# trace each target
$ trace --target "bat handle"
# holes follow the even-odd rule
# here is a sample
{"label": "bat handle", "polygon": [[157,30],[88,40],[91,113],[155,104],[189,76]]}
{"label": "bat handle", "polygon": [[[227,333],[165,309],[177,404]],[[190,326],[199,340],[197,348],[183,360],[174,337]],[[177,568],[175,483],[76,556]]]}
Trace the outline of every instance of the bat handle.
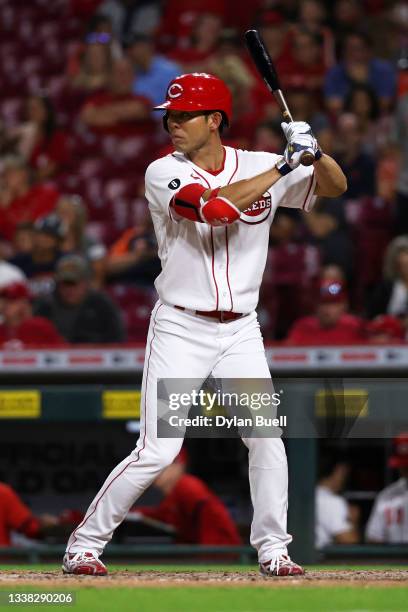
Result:
{"label": "bat handle", "polygon": [[302,154],[300,161],[301,165],[305,166],[309,166],[312,165],[315,160],[313,153],[307,152],[306,152]]}

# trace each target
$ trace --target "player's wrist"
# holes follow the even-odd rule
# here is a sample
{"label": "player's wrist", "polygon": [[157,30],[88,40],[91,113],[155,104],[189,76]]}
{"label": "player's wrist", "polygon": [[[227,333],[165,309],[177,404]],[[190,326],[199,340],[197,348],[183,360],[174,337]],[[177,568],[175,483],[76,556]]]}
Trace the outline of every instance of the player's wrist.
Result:
{"label": "player's wrist", "polygon": [[291,172],[293,169],[287,162],[284,157],[281,157],[278,161],[275,166],[277,170],[281,175],[282,176],[284,176]]}

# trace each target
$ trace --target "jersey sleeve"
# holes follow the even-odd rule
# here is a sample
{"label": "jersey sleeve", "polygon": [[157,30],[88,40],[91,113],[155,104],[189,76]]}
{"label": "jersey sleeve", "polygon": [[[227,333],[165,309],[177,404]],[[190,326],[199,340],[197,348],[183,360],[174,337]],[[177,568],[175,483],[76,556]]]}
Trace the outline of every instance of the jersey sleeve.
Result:
{"label": "jersey sleeve", "polygon": [[178,217],[174,212],[170,210],[170,203],[173,197],[183,186],[194,183],[200,183],[199,179],[191,177],[192,171],[190,165],[177,158],[176,159],[172,154],[154,161],[147,169],[145,177],[145,195],[151,212],[163,214],[174,221],[178,221]]}
{"label": "jersey sleeve", "polygon": [[338,535],[350,531],[352,527],[348,517],[348,507],[346,501],[339,496],[336,495],[319,501],[317,505],[317,526],[320,527],[331,541]]}
{"label": "jersey sleeve", "polygon": [[297,208],[309,212],[312,208],[315,202],[316,198],[314,194],[316,183],[313,166],[300,166],[286,175],[276,183],[276,190],[273,189],[275,197],[278,196],[278,206],[290,208]]}

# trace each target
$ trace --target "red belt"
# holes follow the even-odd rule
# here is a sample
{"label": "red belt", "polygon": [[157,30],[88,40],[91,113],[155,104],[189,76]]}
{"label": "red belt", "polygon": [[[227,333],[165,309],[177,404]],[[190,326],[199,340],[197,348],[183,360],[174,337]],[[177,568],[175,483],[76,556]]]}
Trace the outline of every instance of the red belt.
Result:
{"label": "red belt", "polygon": [[175,305],[174,307],[179,310],[186,311],[192,314],[212,318],[217,320],[222,323],[232,321],[240,318],[246,316],[247,313],[237,313],[229,311],[207,311],[191,310],[181,306]]}

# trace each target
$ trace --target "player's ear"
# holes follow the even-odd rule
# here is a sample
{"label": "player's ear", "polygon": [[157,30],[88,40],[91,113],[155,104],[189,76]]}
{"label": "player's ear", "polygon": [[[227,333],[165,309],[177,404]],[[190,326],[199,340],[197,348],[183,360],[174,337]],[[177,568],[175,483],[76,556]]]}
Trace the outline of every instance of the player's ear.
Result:
{"label": "player's ear", "polygon": [[222,115],[219,111],[215,111],[215,112],[209,114],[208,117],[208,124],[209,126],[211,131],[217,131],[219,128],[221,124],[222,120]]}

